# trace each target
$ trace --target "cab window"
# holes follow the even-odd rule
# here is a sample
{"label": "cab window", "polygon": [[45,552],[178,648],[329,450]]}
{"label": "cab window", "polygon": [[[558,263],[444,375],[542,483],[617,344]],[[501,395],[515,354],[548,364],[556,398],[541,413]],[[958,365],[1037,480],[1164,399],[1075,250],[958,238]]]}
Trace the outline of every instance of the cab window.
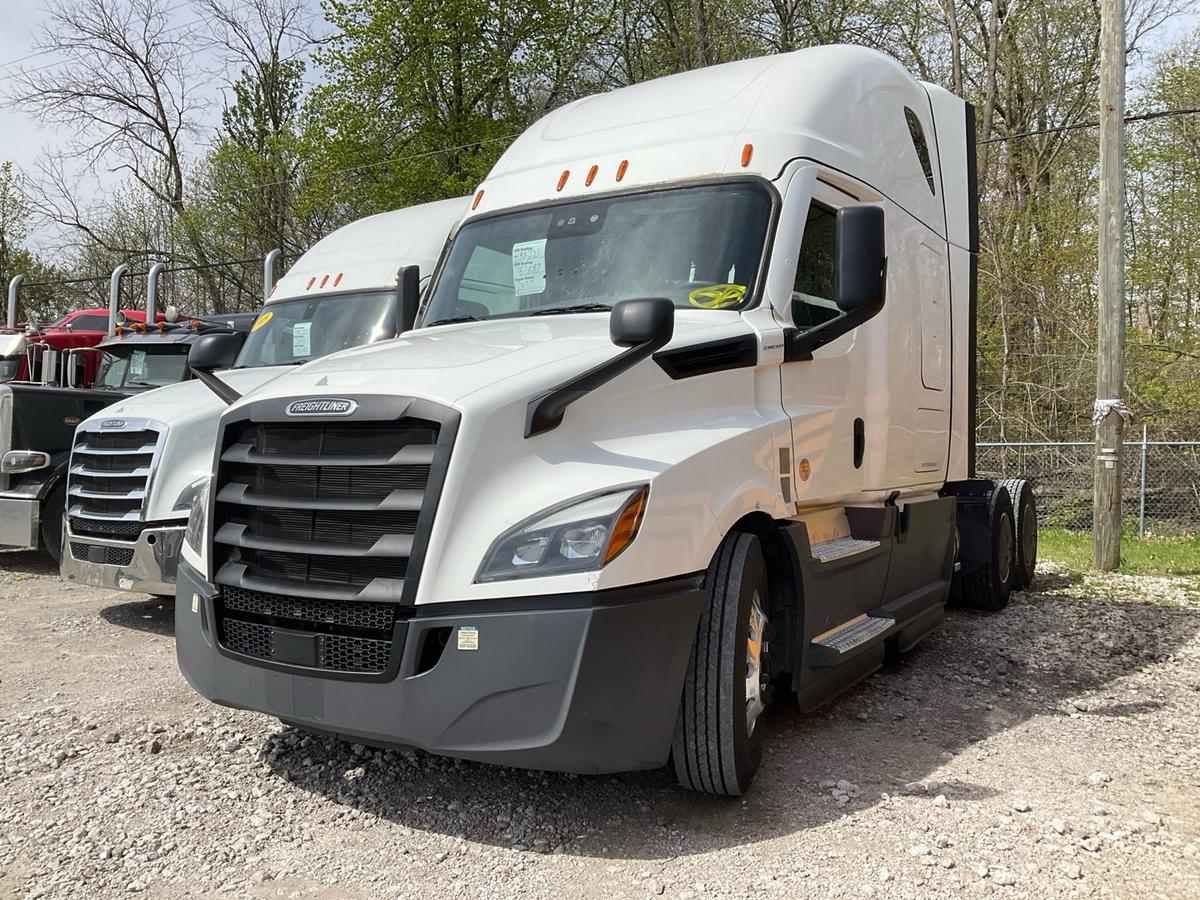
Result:
{"label": "cab window", "polygon": [[834,211],[815,202],[811,205],[806,221],[791,300],[792,323],[798,328],[805,329],[822,324],[841,314],[835,302],[836,216]]}

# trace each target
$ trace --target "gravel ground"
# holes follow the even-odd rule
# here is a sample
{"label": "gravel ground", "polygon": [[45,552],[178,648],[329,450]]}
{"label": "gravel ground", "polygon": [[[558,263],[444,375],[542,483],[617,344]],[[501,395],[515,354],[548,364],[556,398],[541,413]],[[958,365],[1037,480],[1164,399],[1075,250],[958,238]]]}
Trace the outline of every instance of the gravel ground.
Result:
{"label": "gravel ground", "polygon": [[571,777],[461,763],[414,752],[384,752],[304,735],[264,716],[214,707],[193,694],[175,668],[171,603],[60,583],[46,558],[0,554],[0,898],[221,895],[259,897],[751,897],[1200,896],[1200,584],[1196,579],[1082,578],[1044,567],[1035,593],[1016,596],[1006,613],[986,616],[957,611],[915,652],[811,716],[780,701],[765,718],[769,752],[750,796],[735,802],[682,793],[664,770],[613,777]]}

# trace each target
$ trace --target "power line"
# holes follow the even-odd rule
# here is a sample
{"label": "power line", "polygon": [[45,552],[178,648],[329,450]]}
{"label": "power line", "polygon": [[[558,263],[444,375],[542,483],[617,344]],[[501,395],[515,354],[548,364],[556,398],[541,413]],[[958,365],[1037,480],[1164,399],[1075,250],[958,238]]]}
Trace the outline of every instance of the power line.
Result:
{"label": "power line", "polygon": [[[989,144],[1054,133],[1099,127],[1099,121],[1092,121],[1073,123],[1036,130],[991,138],[977,141],[978,144]],[[1127,116],[1123,120],[1125,124],[1147,121],[1181,115],[1200,113],[1200,107],[1185,107],[1179,108],[1155,111]]]}

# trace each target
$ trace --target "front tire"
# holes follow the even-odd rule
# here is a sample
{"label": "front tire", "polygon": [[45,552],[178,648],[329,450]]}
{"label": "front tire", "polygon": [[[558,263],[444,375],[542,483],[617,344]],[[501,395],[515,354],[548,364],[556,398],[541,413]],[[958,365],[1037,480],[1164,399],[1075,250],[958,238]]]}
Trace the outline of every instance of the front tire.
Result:
{"label": "front tire", "polygon": [[759,719],[766,703],[765,633],[767,628],[768,584],[765,561],[757,536],[735,532],[725,539],[707,573],[708,599],[700,617],[685,680],[672,749],[672,759],[678,781],[684,788],[718,795],[739,796],[747,790],[761,762],[762,740]]}
{"label": "front tire", "polygon": [[63,548],[63,521],[65,506],[65,486],[59,486],[51,494],[43,506],[41,514],[40,534],[43,546],[57,565],[61,565]]}

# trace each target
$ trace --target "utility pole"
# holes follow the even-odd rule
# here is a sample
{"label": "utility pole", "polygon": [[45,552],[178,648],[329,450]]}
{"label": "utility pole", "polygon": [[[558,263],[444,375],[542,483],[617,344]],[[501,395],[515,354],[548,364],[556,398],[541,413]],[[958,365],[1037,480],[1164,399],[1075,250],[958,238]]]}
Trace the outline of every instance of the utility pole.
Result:
{"label": "utility pole", "polygon": [[1128,413],[1124,405],[1125,274],[1123,232],[1124,210],[1125,23],[1124,0],[1101,0],[1100,139],[1099,178],[1099,295],[1096,398],[1093,420],[1096,428],[1096,457],[1094,483],[1093,556],[1095,568],[1110,572],[1119,566],[1122,511],[1121,497],[1124,418]]}

